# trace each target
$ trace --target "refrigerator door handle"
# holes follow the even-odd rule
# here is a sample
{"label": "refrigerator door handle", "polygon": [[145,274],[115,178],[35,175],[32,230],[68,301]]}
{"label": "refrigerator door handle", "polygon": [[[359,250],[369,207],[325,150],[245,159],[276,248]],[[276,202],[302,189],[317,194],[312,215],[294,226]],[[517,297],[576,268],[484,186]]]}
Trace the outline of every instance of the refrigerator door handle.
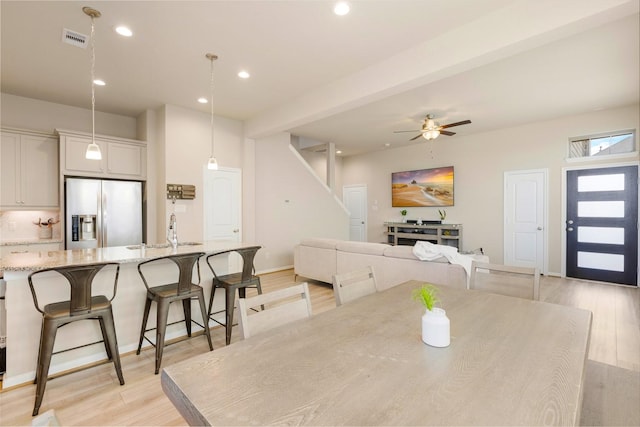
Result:
{"label": "refrigerator door handle", "polygon": [[107,236],[108,211],[107,206],[107,195],[104,190],[102,193],[102,218],[101,237],[102,243],[101,241],[100,247],[108,247]]}

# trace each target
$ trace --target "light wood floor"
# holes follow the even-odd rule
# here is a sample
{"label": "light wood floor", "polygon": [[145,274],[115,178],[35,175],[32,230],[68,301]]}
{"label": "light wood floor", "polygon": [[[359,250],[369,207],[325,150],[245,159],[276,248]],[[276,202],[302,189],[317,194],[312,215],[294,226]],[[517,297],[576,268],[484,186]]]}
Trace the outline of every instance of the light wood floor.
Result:
{"label": "light wood floor", "polygon": [[[61,425],[185,425],[185,421],[162,392],[159,375],[153,375],[154,357],[153,349],[149,348],[137,356],[133,353],[122,356],[123,372],[127,384],[119,386],[112,364],[104,364],[49,380],[40,413],[53,409]],[[580,281],[544,277],[541,282],[541,300],[549,302],[587,309],[593,311],[593,323],[589,355],[589,359],[640,372],[640,293],[639,289]],[[25,385],[0,392],[0,425],[30,425],[35,392],[35,385]],[[199,336],[165,347],[162,366],[178,362],[208,350],[205,337]],[[317,314],[335,307],[332,286],[318,282],[309,281],[313,313]],[[291,285],[294,281],[293,270],[283,271],[261,275],[264,292]],[[214,349],[224,346],[224,330],[219,327],[213,329]],[[239,339],[238,334],[234,332],[233,341]]]}

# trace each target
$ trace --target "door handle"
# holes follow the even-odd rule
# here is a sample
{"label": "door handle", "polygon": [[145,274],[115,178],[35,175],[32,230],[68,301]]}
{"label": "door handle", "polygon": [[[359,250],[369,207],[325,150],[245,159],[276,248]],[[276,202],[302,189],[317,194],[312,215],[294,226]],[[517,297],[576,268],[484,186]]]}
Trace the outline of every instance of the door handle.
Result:
{"label": "door handle", "polygon": [[572,232],[570,231],[574,231],[573,227],[569,227],[568,226],[567,231]]}
{"label": "door handle", "polygon": [[366,223],[363,221],[360,223],[364,225]]}
{"label": "door handle", "polygon": [[538,226],[537,229],[539,231],[543,230],[544,229],[540,226]]}
{"label": "door handle", "polygon": [[568,224],[570,225],[573,224],[573,220],[568,220],[567,223]]}
{"label": "door handle", "polygon": [[235,229],[234,228],[233,233],[238,233],[239,231],[239,229]]}

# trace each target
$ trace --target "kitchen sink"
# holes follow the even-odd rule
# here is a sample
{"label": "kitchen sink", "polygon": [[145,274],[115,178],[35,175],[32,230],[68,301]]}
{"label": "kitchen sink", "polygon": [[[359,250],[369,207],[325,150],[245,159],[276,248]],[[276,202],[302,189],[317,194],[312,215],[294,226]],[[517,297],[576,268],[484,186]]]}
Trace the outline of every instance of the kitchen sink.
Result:
{"label": "kitchen sink", "polygon": [[[145,246],[146,249],[157,249],[168,248],[172,246],[168,243],[164,243],[160,244],[150,244]],[[191,246],[202,245],[202,243],[200,242],[180,242],[179,241],[178,246]],[[132,245],[130,246],[126,246],[127,249],[136,250],[137,250],[141,249],[141,245]]]}

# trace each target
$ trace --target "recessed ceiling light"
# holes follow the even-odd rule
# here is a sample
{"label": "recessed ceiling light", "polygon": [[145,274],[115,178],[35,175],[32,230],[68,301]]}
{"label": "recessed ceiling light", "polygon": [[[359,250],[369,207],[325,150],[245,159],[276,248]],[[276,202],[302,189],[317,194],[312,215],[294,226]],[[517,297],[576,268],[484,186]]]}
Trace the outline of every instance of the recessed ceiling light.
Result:
{"label": "recessed ceiling light", "polygon": [[105,86],[106,84],[103,80],[97,79],[96,78],[93,82],[95,85],[100,86]]}
{"label": "recessed ceiling light", "polygon": [[202,97],[200,97],[199,99],[198,97],[198,102],[202,104],[204,104],[208,103],[208,100],[206,98]]}
{"label": "recessed ceiling light", "polygon": [[384,146],[387,147],[391,146],[391,144],[389,143],[385,143]]}
{"label": "recessed ceiling light", "polygon": [[337,15],[342,16],[348,14],[350,10],[350,7],[348,3],[344,1],[339,1],[341,2],[336,3],[334,7],[334,13]]}
{"label": "recessed ceiling light", "polygon": [[336,154],[342,154],[342,150],[338,150],[337,149]]}
{"label": "recessed ceiling light", "polygon": [[119,26],[115,28],[115,31],[119,34],[126,37],[130,37],[134,34],[133,33],[128,27],[123,26]]}
{"label": "recessed ceiling light", "polygon": [[244,70],[240,70],[242,71],[238,72],[238,77],[243,78],[241,79],[246,79],[250,77],[250,74],[246,71]]}

